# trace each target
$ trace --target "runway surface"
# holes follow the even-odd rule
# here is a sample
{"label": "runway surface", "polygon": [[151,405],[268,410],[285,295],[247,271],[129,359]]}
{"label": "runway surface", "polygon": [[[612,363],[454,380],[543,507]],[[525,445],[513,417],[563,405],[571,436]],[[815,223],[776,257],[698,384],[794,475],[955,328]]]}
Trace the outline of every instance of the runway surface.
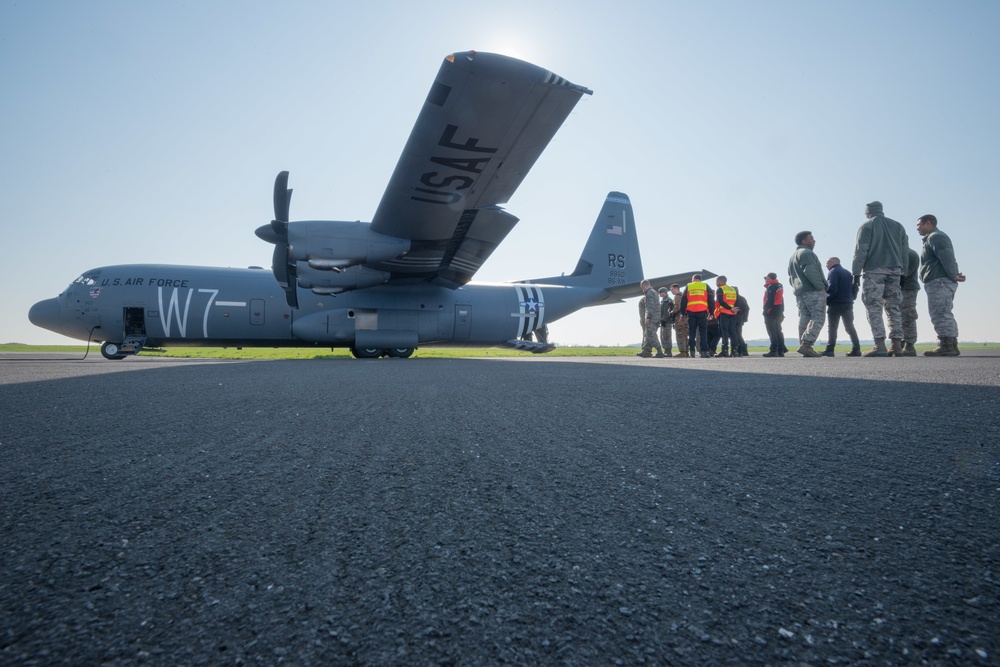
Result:
{"label": "runway surface", "polygon": [[0,361],[0,665],[432,664],[879,665],[1000,665],[1000,356],[964,353],[954,359],[570,359],[566,358],[358,360],[226,362],[153,359]]}

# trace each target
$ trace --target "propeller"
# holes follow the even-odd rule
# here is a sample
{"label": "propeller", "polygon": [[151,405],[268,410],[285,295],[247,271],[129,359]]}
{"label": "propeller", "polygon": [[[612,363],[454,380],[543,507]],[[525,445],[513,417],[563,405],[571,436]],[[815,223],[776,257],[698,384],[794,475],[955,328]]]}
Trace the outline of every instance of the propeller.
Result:
{"label": "propeller", "polygon": [[288,305],[293,308],[297,308],[297,284],[296,261],[291,257],[288,236],[289,213],[292,190],[287,188],[289,171],[281,171],[275,179],[273,200],[274,206],[274,217],[269,226],[262,226],[256,230],[257,236],[266,241],[275,244],[272,260],[272,270],[277,281],[284,289]]}

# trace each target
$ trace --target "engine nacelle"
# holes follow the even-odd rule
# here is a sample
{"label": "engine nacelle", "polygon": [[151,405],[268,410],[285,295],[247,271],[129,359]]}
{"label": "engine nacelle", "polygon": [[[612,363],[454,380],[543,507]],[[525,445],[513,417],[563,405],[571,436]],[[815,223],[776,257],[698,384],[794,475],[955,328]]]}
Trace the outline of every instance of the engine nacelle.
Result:
{"label": "engine nacelle", "polygon": [[362,266],[351,266],[339,271],[322,270],[300,265],[297,271],[298,285],[303,288],[310,288],[319,293],[325,293],[329,294],[352,289],[360,289],[385,283],[389,279],[390,273],[372,269]]}
{"label": "engine nacelle", "polygon": [[[372,232],[369,223],[340,221],[297,221],[288,224],[288,237],[291,258],[300,262],[308,262],[311,268],[322,271],[337,270],[351,266],[379,262],[394,259],[410,250],[411,245],[409,240]],[[300,272],[300,285],[305,286],[302,282]]]}

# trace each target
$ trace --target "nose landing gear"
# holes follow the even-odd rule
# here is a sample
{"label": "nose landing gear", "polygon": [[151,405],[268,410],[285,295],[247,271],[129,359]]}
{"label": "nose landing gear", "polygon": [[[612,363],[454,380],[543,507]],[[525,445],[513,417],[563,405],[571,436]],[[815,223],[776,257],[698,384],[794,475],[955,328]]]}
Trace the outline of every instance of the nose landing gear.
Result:
{"label": "nose landing gear", "polygon": [[101,349],[101,353],[106,359],[113,360],[120,360],[130,355],[135,355],[143,348],[146,339],[145,336],[129,336],[120,344],[109,341],[102,344]]}
{"label": "nose landing gear", "polygon": [[104,342],[101,347],[101,353],[104,358],[111,360],[123,360],[126,355],[120,353],[120,348],[118,344],[110,342]]}

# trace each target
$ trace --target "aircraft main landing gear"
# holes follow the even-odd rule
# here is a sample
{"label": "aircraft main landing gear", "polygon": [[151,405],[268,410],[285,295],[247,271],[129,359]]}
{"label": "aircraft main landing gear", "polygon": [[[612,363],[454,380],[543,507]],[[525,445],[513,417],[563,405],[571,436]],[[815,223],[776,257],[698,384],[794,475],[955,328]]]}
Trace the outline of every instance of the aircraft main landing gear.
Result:
{"label": "aircraft main landing gear", "polygon": [[355,348],[351,347],[351,352],[354,357],[360,359],[371,359],[386,356],[393,358],[409,358],[413,353],[415,348],[391,348],[387,349],[375,348]]}

